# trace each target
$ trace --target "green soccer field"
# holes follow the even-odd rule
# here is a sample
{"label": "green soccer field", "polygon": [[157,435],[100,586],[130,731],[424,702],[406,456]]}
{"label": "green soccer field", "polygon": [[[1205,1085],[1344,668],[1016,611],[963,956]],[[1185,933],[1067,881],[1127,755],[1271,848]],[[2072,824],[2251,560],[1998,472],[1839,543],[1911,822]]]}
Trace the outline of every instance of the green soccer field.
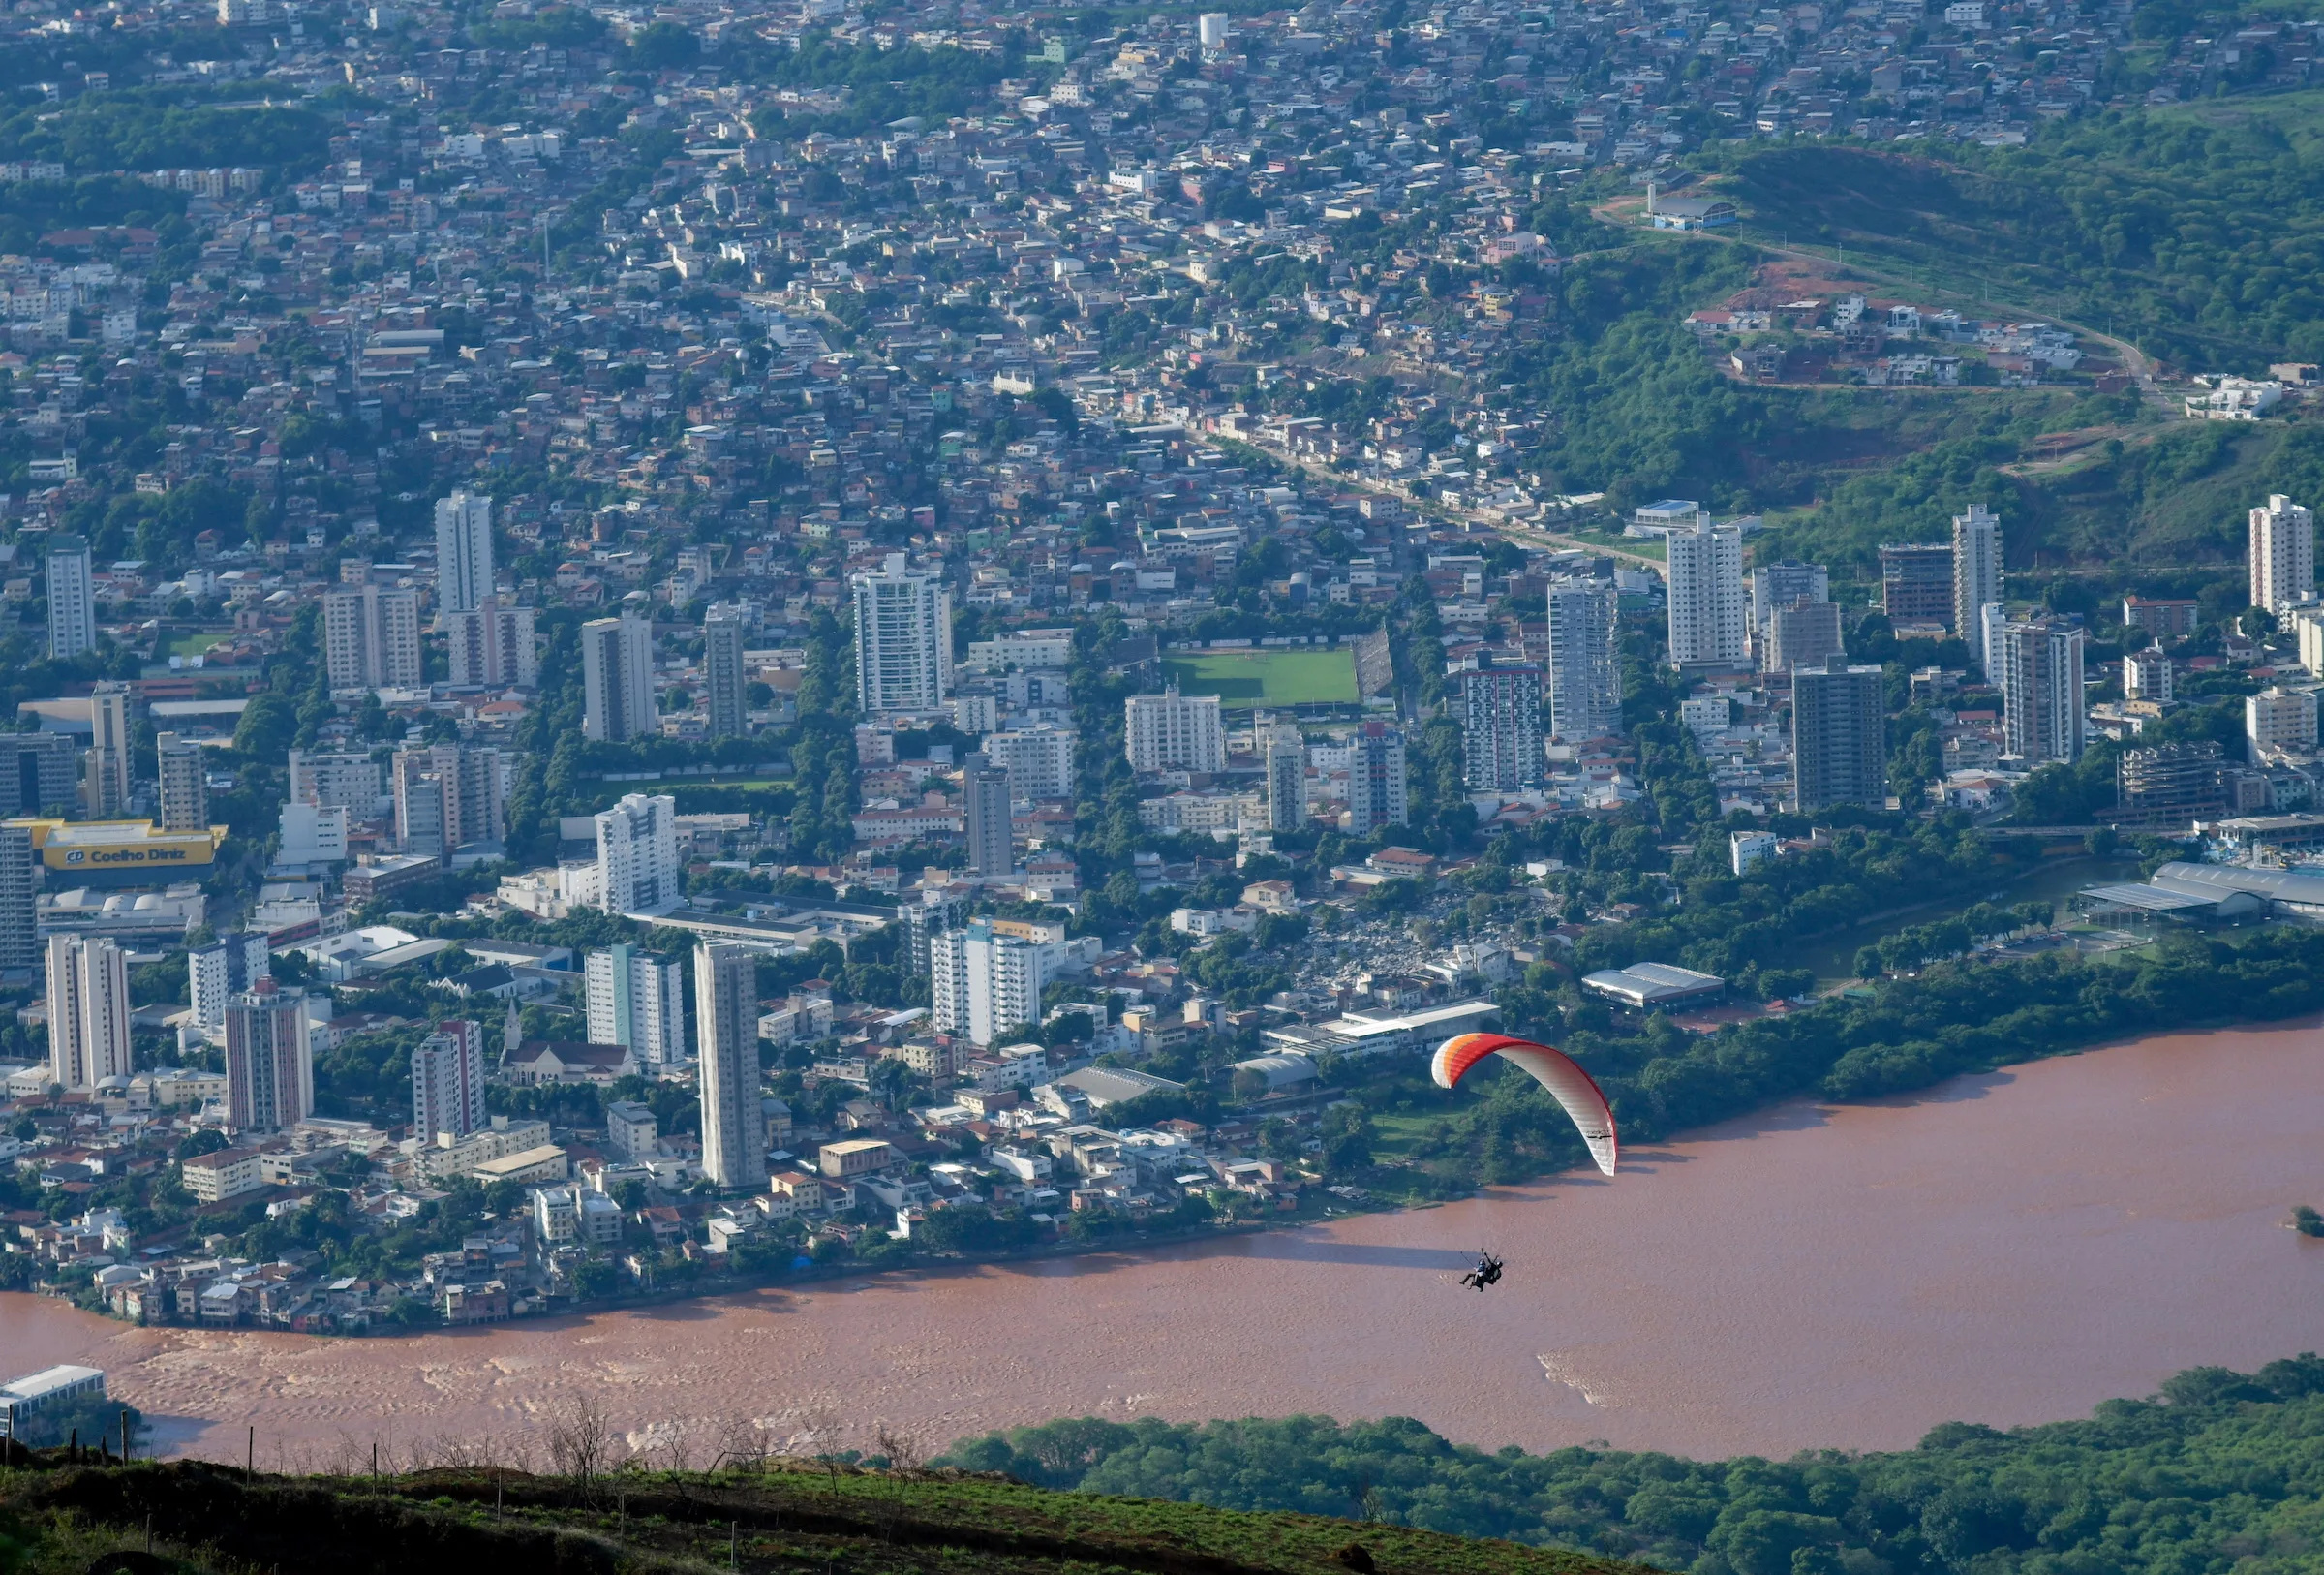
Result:
{"label": "green soccer field", "polygon": [[1324,703],[1354,703],[1358,698],[1353,651],[1346,648],[1215,652],[1165,657],[1165,671],[1186,695],[1217,695],[1228,709]]}

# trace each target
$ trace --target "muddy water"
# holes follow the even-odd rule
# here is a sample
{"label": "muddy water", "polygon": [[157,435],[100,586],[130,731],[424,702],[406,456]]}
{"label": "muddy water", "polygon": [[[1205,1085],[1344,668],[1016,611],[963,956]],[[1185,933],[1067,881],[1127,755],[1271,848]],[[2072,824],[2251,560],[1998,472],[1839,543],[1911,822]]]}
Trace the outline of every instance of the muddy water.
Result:
{"label": "muddy water", "polygon": [[[2292,1203],[2324,1201],[2324,1030],[2306,1026],[2154,1039],[1954,1082],[1916,1099],[1838,1109],[1797,1104],[1627,1156],[1621,1176],[1510,1189],[1458,1205],[1168,1252],[850,1282],[598,1317],[369,1342],[127,1328],[28,1297],[0,1297],[0,1366],[91,1361],[183,1451],[239,1458],[255,1424],[262,1461],[319,1462],[382,1441],[392,1459],[423,1440],[540,1439],[544,1415],[585,1394],[626,1428],[702,1451],[736,1419],[792,1433],[819,1418],[868,1436],[882,1421],[933,1440],[1052,1415],[1411,1414],[1464,1441],[1537,1449],[1593,1439],[1703,1455],[1905,1445],[1947,1418],[2009,1424],[2071,1416],[2196,1363],[2248,1365],[2324,1345],[2324,1248],[2279,1227]],[[1510,1278],[1483,1296],[1452,1282],[1481,1243],[1507,1256]]]}

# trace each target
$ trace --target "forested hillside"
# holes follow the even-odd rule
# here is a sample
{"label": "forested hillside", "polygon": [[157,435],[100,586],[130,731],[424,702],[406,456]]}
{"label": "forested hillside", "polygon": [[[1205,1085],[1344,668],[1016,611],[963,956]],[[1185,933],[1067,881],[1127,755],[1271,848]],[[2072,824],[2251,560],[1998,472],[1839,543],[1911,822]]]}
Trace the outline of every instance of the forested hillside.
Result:
{"label": "forested hillside", "polygon": [[2324,92],[2129,111],[2058,123],[2023,150],[1948,145],[1943,155],[1809,143],[1740,156],[1728,189],[1752,210],[1753,232],[1914,266],[1921,277],[1960,293],[1965,310],[1988,295],[2115,330],[2152,354],[2189,368],[2263,374],[2270,361],[2324,356]]}
{"label": "forested hillside", "polygon": [[2245,1375],[2215,1368],[2181,1373],[2152,1400],[2105,1402],[2090,1420],[2008,1431],[1948,1423],[1908,1452],[1698,1463],[1660,1454],[1572,1447],[1544,1456],[1455,1445],[1409,1418],[1346,1425],[1315,1417],[1183,1425],[1068,1420],[961,1442],[952,1460],[1086,1493],[1196,1500],[1224,1507],[1293,1509],[1585,1549],[1700,1575],[1898,1575],[1955,1571],[1990,1575],[2173,1575],[2231,1568],[2241,1575],[2312,1570],[2324,1532],[2324,1360],[2309,1354]]}

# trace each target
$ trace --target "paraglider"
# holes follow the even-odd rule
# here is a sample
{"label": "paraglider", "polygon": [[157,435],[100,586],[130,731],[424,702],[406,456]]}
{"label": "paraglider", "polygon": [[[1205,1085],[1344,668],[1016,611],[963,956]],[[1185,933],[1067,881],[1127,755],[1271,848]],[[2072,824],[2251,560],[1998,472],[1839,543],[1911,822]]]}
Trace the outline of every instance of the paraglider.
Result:
{"label": "paraglider", "polygon": [[1477,1267],[1462,1276],[1459,1282],[1463,1285],[1472,1286],[1482,1292],[1489,1286],[1498,1282],[1503,1276],[1504,1264],[1500,1259],[1489,1252],[1482,1252]]}
{"label": "paraglider", "polygon": [[1466,1073],[1486,1058],[1498,1055],[1522,1067],[1553,1096],[1575,1125],[1601,1173],[1614,1175],[1617,1161],[1617,1139],[1611,1109],[1594,1080],[1572,1059],[1556,1049],[1536,1042],[1494,1034],[1467,1034],[1447,1040],[1434,1054],[1431,1070],[1436,1085],[1448,1089],[1455,1087]]}

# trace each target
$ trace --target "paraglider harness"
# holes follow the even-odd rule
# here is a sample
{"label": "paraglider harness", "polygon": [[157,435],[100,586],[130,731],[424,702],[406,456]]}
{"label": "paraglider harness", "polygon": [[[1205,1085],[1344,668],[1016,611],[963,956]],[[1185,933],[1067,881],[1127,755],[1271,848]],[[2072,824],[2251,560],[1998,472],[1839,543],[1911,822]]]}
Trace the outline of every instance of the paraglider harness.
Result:
{"label": "paraglider harness", "polygon": [[1482,1253],[1476,1267],[1461,1277],[1460,1283],[1464,1285],[1472,1285],[1481,1292],[1489,1286],[1498,1282],[1503,1276],[1503,1261],[1489,1253]]}

